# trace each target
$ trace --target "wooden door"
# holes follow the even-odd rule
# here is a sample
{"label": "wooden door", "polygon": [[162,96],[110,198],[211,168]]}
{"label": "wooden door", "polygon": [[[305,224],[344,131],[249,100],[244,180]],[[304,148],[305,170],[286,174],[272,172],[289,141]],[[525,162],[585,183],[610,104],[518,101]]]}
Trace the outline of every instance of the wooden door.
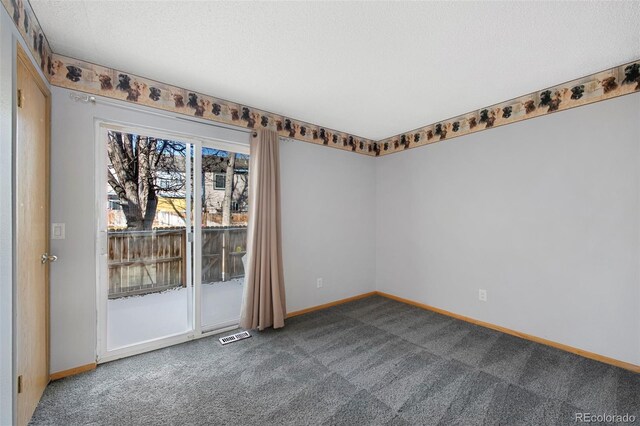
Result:
{"label": "wooden door", "polygon": [[23,51],[18,45],[17,66],[17,110],[15,161],[16,193],[16,340],[17,403],[17,425],[27,425],[49,380],[49,357],[48,326],[49,308],[48,261],[43,263],[42,254],[48,254],[49,190],[49,142],[50,92]]}

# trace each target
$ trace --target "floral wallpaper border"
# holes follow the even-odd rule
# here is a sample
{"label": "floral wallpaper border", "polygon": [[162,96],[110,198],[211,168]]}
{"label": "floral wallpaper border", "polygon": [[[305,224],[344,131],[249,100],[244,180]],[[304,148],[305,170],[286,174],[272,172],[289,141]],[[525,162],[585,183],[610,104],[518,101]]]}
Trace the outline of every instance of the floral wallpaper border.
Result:
{"label": "floral wallpaper border", "polygon": [[136,75],[64,56],[54,54],[49,76],[52,85],[87,93],[112,98],[217,122],[249,128],[266,128],[278,131],[281,136],[301,141],[324,145],[367,155],[373,155],[373,145],[374,141],[258,109],[141,77]]}
{"label": "floral wallpaper border", "polygon": [[29,49],[34,57],[39,63],[41,69],[47,77],[52,63],[52,52],[47,39],[34,13],[28,0],[1,0],[1,1]]}
{"label": "floral wallpaper border", "polygon": [[368,139],[254,108],[152,80],[106,67],[52,53],[51,49],[28,0],[0,0],[31,51],[33,57],[40,60],[40,67],[53,85],[91,94],[127,101],[181,114],[185,114],[221,123],[250,128],[266,128],[277,130],[281,136],[301,141],[309,142],[373,156],[373,141]]}
{"label": "floral wallpaper border", "polygon": [[375,142],[373,148],[375,156],[382,156],[412,148],[426,145],[481,131],[564,110],[640,91],[640,60],[638,60],[539,91],[442,121]]}
{"label": "floral wallpaper border", "polygon": [[277,130],[282,137],[323,145],[367,155],[382,156],[422,146],[556,112],[640,91],[640,60],[632,62],[507,101],[461,115],[378,141],[368,139],[246,106],[91,63],[59,55],[53,53],[28,0],[0,0],[13,20],[17,28],[52,85],[87,93],[117,99],[226,124],[250,128],[266,128]]}

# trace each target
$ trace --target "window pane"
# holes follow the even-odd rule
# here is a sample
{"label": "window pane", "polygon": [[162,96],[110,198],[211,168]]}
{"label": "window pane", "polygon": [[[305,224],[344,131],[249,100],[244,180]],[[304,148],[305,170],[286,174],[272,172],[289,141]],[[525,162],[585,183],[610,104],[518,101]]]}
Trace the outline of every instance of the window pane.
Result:
{"label": "window pane", "polygon": [[201,322],[203,328],[216,328],[238,323],[244,278],[243,257],[246,253],[248,194],[248,163],[249,157],[245,155],[207,148],[203,148],[202,159],[202,180],[203,184],[202,201],[202,275]]}
{"label": "window pane", "polygon": [[181,142],[165,140],[134,134],[109,131],[106,148],[108,153],[107,187],[108,205],[107,215],[108,261],[107,349],[110,350],[187,331],[190,327],[188,312],[189,293],[187,271],[188,252],[185,223],[187,204],[187,174],[186,153],[190,151],[190,146]]}

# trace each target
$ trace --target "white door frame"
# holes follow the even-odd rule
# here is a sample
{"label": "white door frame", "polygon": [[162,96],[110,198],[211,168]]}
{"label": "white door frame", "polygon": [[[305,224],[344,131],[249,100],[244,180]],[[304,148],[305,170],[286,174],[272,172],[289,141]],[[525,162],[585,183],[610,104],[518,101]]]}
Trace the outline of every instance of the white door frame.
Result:
{"label": "white door frame", "polygon": [[[201,320],[201,240],[201,215],[196,213],[202,211],[202,197],[189,195],[190,161],[186,162],[186,186],[187,212],[185,220],[187,224],[191,221],[190,198],[193,198],[194,225],[193,232],[187,228],[187,237],[193,241],[193,246],[187,243],[187,257],[193,255],[193,273],[191,273],[191,262],[187,262],[187,283],[191,283],[192,297],[188,299],[191,329],[186,332],[150,340],[111,350],[107,349],[107,327],[108,271],[107,256],[108,252],[107,223],[107,186],[106,173],[108,162],[106,148],[106,135],[108,130],[142,134],[162,139],[177,140],[192,147],[194,159],[194,171],[201,170],[201,155],[203,146],[238,153],[249,154],[249,146],[239,143],[166,130],[110,120],[95,119],[95,191],[96,195],[95,214],[96,244],[95,249],[96,257],[97,355],[97,364],[158,349],[206,336],[213,332],[222,332],[237,328],[237,321],[213,325],[202,329]],[[193,194],[199,194],[202,189],[199,179],[193,179]]]}

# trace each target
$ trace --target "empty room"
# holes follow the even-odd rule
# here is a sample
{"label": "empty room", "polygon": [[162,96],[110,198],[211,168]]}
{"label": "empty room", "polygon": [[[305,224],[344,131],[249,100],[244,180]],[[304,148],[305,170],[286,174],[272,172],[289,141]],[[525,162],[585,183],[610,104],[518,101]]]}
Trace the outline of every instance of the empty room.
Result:
{"label": "empty room", "polygon": [[0,0],[0,425],[348,425],[640,425],[640,1],[374,1]]}

